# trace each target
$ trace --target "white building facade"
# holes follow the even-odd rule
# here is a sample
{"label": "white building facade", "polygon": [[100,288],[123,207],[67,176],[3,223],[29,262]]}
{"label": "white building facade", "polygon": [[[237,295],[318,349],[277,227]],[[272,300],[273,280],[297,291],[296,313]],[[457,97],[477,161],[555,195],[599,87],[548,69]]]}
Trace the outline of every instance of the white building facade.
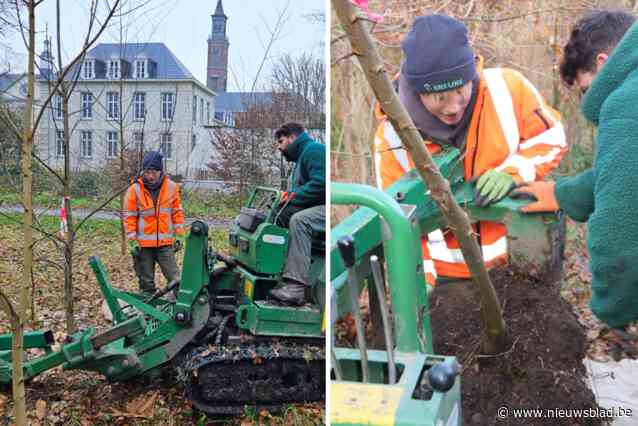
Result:
{"label": "white building facade", "polygon": [[[83,62],[69,72],[69,83],[77,78],[77,84],[69,100],[70,122],[70,152],[72,170],[101,170],[112,160],[119,158],[122,148],[129,154],[141,149],[145,151],[158,150],[164,154],[166,173],[187,178],[196,175],[190,155],[199,143],[209,144],[210,135],[205,127],[214,121],[215,93],[197,80],[163,43],[128,44],[101,44],[89,51]],[[64,166],[63,119],[61,99],[56,93],[38,130],[36,142],[38,154],[51,168],[60,169]],[[38,82],[37,99],[44,100],[50,91],[50,82],[42,77]]]}

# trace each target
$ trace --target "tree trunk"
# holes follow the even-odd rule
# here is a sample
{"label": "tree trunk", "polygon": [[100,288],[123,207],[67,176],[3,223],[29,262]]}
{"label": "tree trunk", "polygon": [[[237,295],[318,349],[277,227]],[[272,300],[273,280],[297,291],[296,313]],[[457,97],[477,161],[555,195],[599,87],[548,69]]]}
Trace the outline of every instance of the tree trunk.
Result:
{"label": "tree trunk", "polygon": [[67,334],[72,335],[76,329],[74,317],[73,284],[73,267],[72,263],[73,255],[73,241],[75,234],[73,224],[73,219],[71,207],[71,190],[70,159],[71,152],[70,147],[70,142],[71,138],[69,120],[69,107],[70,93],[64,82],[60,86],[61,90],[63,113],[63,126],[65,146],[63,195],[63,201],[66,214],[67,228],[63,237],[64,241],[64,296],[66,327]]}
{"label": "tree trunk", "polygon": [[[123,72],[120,72],[119,85],[119,129],[119,146],[120,172],[116,178],[118,187],[122,187],[126,183],[125,181],[128,177],[123,174],[125,170],[127,170],[126,166],[124,138],[124,129],[125,131],[124,120],[126,115],[123,110],[123,77],[124,79]],[[126,230],[124,218],[125,206],[125,196],[126,192],[122,192],[119,197],[119,204],[122,217],[120,221],[120,242],[121,254],[122,256],[126,255],[127,249],[127,243]],[[123,37],[122,19],[120,16],[120,33],[119,35],[121,44]],[[123,48],[120,44],[120,50]],[[140,166],[142,164],[140,160]]]}
{"label": "tree trunk", "polygon": [[33,239],[32,230],[33,221],[32,210],[32,170],[31,165],[32,157],[34,132],[32,126],[34,90],[35,48],[35,4],[33,0],[27,3],[28,15],[28,71],[27,75],[28,85],[27,99],[24,114],[24,125],[22,147],[23,202],[24,208],[23,226],[24,234],[23,259],[23,273],[18,308],[13,330],[12,351],[13,372],[12,377],[12,390],[13,394],[16,425],[22,426],[27,424],[24,379],[22,358],[23,354],[23,339],[26,314],[29,304],[29,291],[32,286],[32,278],[33,250],[32,243]]}
{"label": "tree trunk", "polygon": [[451,192],[449,183],[440,173],[425,146],[419,133],[396,94],[384,68],[383,62],[369,33],[363,23],[368,21],[359,15],[349,0],[333,0],[332,4],[351,44],[353,52],[360,62],[367,79],[383,109],[412,159],[419,174],[431,192],[431,196],[440,208],[456,237],[475,284],[479,288],[481,301],[482,333],[482,342],[483,350],[488,353],[498,353],[505,349],[509,341],[499,302],[483,261],[478,243],[474,237],[470,222],[466,214],[455,201]]}

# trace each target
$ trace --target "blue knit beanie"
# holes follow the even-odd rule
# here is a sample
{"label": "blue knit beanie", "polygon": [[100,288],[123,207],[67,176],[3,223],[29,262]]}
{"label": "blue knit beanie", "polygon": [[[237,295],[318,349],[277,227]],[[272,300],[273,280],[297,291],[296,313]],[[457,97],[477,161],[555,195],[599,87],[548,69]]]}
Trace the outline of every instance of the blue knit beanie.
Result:
{"label": "blue knit beanie", "polygon": [[402,43],[405,59],[400,72],[413,90],[418,93],[425,93],[440,92],[455,89],[477,78],[474,54],[469,44],[467,27],[461,22],[451,17],[438,14],[417,17],[414,21],[411,29]]}
{"label": "blue knit beanie", "polygon": [[145,154],[142,165],[142,170],[152,170],[163,171],[163,158],[161,153],[157,151],[150,151]]}

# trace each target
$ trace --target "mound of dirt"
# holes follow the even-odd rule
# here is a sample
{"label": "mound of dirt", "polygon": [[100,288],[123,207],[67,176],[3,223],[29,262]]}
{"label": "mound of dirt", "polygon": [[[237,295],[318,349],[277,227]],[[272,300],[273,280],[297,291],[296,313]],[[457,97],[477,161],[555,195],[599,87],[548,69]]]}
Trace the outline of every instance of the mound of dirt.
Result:
{"label": "mound of dirt", "polygon": [[[571,306],[560,297],[558,286],[540,278],[509,270],[500,270],[490,274],[504,311],[504,318],[510,335],[511,345],[504,353],[491,356],[480,355],[480,305],[478,292],[473,284],[455,282],[438,286],[430,296],[430,308],[434,350],[436,354],[456,355],[462,366],[461,382],[463,423],[469,425],[537,425],[541,424],[564,425],[602,425],[602,419],[591,417],[598,408],[593,394],[585,382],[586,371],[582,363],[585,352],[585,335],[572,312]],[[535,417],[515,418],[513,411],[520,409],[555,410],[545,412],[545,418]],[[499,418],[500,407],[508,408],[507,418]]]}

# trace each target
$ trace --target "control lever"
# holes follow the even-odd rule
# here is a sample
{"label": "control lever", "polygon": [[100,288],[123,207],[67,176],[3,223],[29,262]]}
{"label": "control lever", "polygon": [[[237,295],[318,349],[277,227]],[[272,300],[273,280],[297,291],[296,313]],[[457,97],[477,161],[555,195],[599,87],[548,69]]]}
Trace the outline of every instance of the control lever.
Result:
{"label": "control lever", "polygon": [[389,384],[392,385],[396,383],[396,368],[394,360],[394,347],[389,310],[386,300],[386,296],[384,282],[380,263],[378,257],[373,254],[370,258],[374,283],[377,293],[380,305],[387,355],[388,353],[388,366]]}
{"label": "control lever", "polygon": [[347,269],[348,284],[350,300],[357,333],[357,340],[361,356],[362,382],[366,384],[369,380],[369,370],[367,354],[367,348],[365,338],[365,332],[358,302],[359,297],[358,282],[356,275],[355,260],[355,252],[354,239],[347,235],[340,238],[337,242],[338,248],[341,256]]}

